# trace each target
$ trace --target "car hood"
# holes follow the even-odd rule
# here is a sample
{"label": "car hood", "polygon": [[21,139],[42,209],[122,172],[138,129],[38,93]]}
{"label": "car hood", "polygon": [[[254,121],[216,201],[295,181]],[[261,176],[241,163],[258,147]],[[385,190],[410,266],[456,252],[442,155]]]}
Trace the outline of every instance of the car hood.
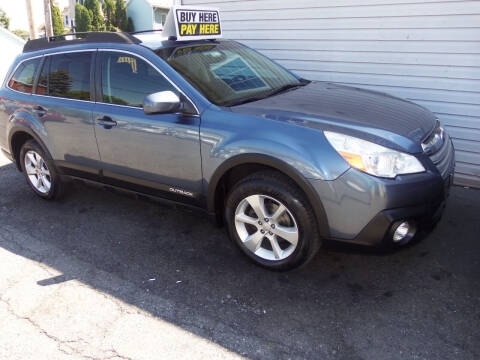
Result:
{"label": "car hood", "polygon": [[431,112],[424,108],[411,102],[382,93],[363,89],[322,82],[312,82],[307,85],[262,100],[231,107],[231,111],[275,120],[284,121],[323,130],[341,131],[355,135],[361,134],[361,137],[396,148],[401,137],[408,139],[410,144],[400,147],[407,148],[413,152],[417,151],[422,140],[433,130],[436,123],[436,118]]}

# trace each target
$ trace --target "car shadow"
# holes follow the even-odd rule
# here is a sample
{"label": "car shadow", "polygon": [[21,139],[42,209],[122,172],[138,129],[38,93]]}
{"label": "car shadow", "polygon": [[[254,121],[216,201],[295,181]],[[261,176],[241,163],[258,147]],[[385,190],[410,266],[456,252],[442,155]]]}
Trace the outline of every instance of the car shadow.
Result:
{"label": "car shadow", "polygon": [[[480,207],[464,189],[454,189],[445,217],[433,234],[414,246],[386,254],[351,246],[330,245],[305,267],[286,273],[271,272],[251,264],[228,239],[225,230],[217,227],[198,213],[149,201],[134,199],[130,196],[74,183],[66,197],[56,202],[40,200],[28,189],[22,174],[17,172],[13,164],[0,167],[0,226],[8,225],[9,231],[27,234],[56,251],[47,253],[24,247],[14,241],[3,241],[0,246],[21,256],[41,262],[60,271],[62,275],[39,281],[38,286],[47,286],[74,279],[235,352],[253,358],[361,358],[353,348],[385,347],[384,343],[402,333],[395,323],[400,322],[409,328],[417,327],[426,334],[416,338],[413,334],[397,338],[404,346],[420,353],[426,337],[436,345],[435,326],[421,315],[431,310],[432,297],[440,301],[446,289],[460,297],[465,290],[449,276],[435,276],[447,273],[466,278],[477,286],[477,268],[461,266],[452,260],[451,253],[473,260],[472,252],[479,253],[480,247],[471,215],[462,217],[462,208],[470,206],[469,211],[480,212]],[[113,286],[106,277],[98,274],[110,274],[121,279],[125,286]],[[86,270],[69,266],[67,258],[74,258],[86,264]],[[458,325],[450,330],[460,339],[464,328]]]}

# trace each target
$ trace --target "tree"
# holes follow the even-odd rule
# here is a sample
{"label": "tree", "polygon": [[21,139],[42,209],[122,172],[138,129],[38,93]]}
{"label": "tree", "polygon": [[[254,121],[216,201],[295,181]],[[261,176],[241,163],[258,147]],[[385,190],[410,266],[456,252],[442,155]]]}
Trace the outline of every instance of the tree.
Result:
{"label": "tree", "polygon": [[126,6],[124,0],[116,0],[115,7],[115,20],[114,24],[115,26],[123,31],[127,31],[128,23],[126,11]]}
{"label": "tree", "polygon": [[83,32],[92,31],[92,18],[89,11],[82,5],[78,3],[77,2],[75,9],[75,15],[76,31],[79,32]]}
{"label": "tree", "polygon": [[63,20],[61,14],[60,9],[51,2],[52,25],[53,29],[53,34],[56,35],[60,35],[64,34],[64,27]]}
{"label": "tree", "polygon": [[70,91],[73,82],[70,76],[68,71],[61,69],[56,71],[50,72],[49,77],[49,87],[50,91],[49,95],[56,96],[63,96]]}
{"label": "tree", "polygon": [[77,32],[90,31],[134,31],[133,22],[131,18],[127,18],[126,6],[124,0],[104,0],[102,4],[102,12],[100,9],[100,5],[99,0],[85,0],[83,6],[77,3],[75,10],[76,28]]}
{"label": "tree", "polygon": [[10,21],[9,17],[7,15],[4,10],[0,8],[0,26],[5,28],[8,29],[9,29]]}
{"label": "tree", "polygon": [[103,12],[105,19],[106,30],[109,31],[118,31],[118,29],[115,25],[115,12],[116,6],[114,0],[105,0],[102,6]]}
{"label": "tree", "polygon": [[24,30],[13,30],[12,33],[25,40],[28,40],[29,38],[29,32]]}
{"label": "tree", "polygon": [[100,8],[100,4],[98,0],[85,0],[84,5],[85,7],[89,12],[91,16],[92,20],[92,31],[105,31],[105,23]]}
{"label": "tree", "polygon": [[131,17],[128,17],[127,24],[127,29],[126,27],[125,31],[130,32],[131,32],[135,31],[133,21]]}

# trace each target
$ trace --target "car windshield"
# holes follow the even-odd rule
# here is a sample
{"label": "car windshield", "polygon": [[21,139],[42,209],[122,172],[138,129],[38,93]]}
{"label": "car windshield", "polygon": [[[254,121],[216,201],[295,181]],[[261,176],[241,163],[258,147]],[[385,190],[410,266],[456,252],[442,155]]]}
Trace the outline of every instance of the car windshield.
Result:
{"label": "car windshield", "polygon": [[156,53],[178,72],[192,85],[214,104],[221,106],[231,106],[262,99],[292,88],[304,85],[306,82],[259,53],[234,41],[220,41],[179,47],[158,49]]}

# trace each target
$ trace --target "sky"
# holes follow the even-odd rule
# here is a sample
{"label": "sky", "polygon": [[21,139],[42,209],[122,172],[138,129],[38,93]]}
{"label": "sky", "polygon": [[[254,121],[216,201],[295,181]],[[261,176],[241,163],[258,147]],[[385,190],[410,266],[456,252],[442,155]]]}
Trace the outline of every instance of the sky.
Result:
{"label": "sky", "polygon": [[[28,31],[28,22],[26,6],[26,0],[0,0],[0,8],[4,10],[7,14],[10,19],[10,30],[16,30],[18,29]],[[32,4],[35,26],[38,29],[44,22],[44,17],[43,6],[44,0],[31,0]],[[68,5],[68,0],[56,0],[55,2],[57,6],[59,6],[61,10]]]}

